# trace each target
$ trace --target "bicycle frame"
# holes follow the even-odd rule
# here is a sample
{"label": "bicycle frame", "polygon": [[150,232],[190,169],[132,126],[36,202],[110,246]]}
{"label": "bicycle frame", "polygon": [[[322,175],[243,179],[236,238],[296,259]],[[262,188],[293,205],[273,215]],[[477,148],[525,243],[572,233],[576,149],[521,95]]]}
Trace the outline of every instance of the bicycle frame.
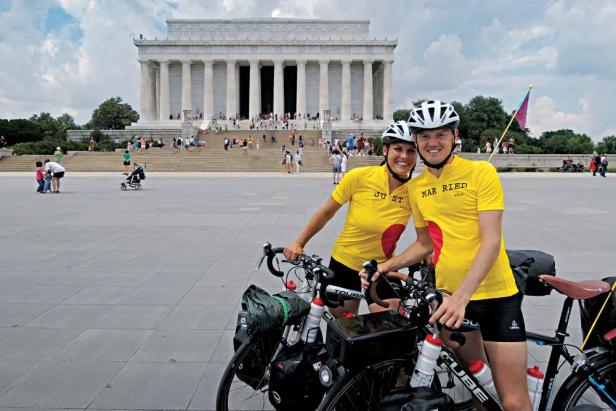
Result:
{"label": "bicycle frame", "polygon": [[[561,313],[557,329],[554,336],[552,337],[528,331],[526,332],[527,340],[535,343],[540,346],[551,345],[551,350],[546,371],[539,408],[540,411],[546,410],[554,388],[554,382],[559,372],[559,363],[562,356],[569,364],[573,366],[577,357],[572,355],[565,349],[564,342],[568,335],[567,330],[574,299],[566,296]],[[576,367],[572,373],[579,373],[585,376],[589,381],[597,394],[607,403],[611,403],[616,407],[615,400],[601,390],[596,381],[595,375],[596,369],[590,364],[586,364],[590,367]]]}
{"label": "bicycle frame", "polygon": [[[576,357],[568,352],[564,344],[566,337],[569,336],[567,329],[574,300],[568,296],[564,301],[557,329],[554,336],[549,336],[529,331],[526,332],[527,340],[541,346],[551,346],[550,354],[538,410],[545,411],[553,393],[555,379],[559,372],[559,364],[561,357],[573,367],[576,362]],[[477,400],[489,410],[502,410],[501,405],[494,401],[467,369],[459,364],[453,351],[444,346],[440,358],[441,362],[458,378]],[[587,378],[597,395],[608,404],[612,404],[616,407],[615,400],[602,390],[596,378],[596,370],[593,365],[597,360],[601,362],[601,356],[608,355],[608,351],[602,352],[593,350],[593,363],[584,360],[581,365],[587,365],[587,367],[578,366],[573,369],[572,374],[578,373]]]}

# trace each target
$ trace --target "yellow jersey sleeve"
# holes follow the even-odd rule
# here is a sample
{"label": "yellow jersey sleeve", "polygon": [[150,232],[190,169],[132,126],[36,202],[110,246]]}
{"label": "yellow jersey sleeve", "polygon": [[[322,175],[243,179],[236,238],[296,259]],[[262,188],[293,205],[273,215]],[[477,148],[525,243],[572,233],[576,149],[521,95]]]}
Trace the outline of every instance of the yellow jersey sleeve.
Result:
{"label": "yellow jersey sleeve", "polygon": [[359,173],[355,169],[345,174],[345,176],[341,180],[338,185],[332,193],[332,197],[338,204],[342,205],[348,202],[351,198],[354,192],[356,191],[357,179]]}
{"label": "yellow jersey sleeve", "polygon": [[475,171],[475,177],[477,184],[477,211],[504,210],[504,196],[502,186],[496,170],[494,166],[487,162],[480,162]]}
{"label": "yellow jersey sleeve", "polygon": [[411,209],[412,214],[414,222],[414,226],[419,228],[427,226],[426,222],[421,211],[417,205],[417,197],[416,192],[415,185],[411,183],[408,190]]}

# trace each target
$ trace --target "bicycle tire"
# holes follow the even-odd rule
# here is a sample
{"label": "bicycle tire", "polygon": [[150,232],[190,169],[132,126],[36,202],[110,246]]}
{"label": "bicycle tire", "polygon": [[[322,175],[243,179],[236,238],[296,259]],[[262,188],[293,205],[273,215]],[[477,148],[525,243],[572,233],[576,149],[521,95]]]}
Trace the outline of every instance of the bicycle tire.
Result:
{"label": "bicycle tire", "polygon": [[363,411],[375,409],[382,397],[394,388],[400,388],[408,385],[408,379],[414,368],[414,360],[410,358],[398,358],[377,363],[369,366],[359,371],[350,373],[334,384],[316,410],[321,411],[346,410],[359,410]]}
{"label": "bicycle tire", "polygon": [[[256,334],[248,337],[235,353],[224,372],[218,389],[216,401],[216,411],[243,410],[273,410],[268,398],[268,391],[269,375],[268,368],[279,340],[278,338],[268,338],[268,334]],[[252,385],[239,378],[237,373],[241,374],[242,370],[247,363],[263,372],[260,380],[251,380]]]}
{"label": "bicycle tire", "polygon": [[[565,411],[581,405],[594,405],[606,410],[611,410],[615,408],[602,401],[591,386],[590,383],[584,376],[573,374],[564,382],[555,397],[552,410]],[[606,382],[606,388],[610,394],[616,398],[616,361],[599,368],[598,373],[603,377]]]}

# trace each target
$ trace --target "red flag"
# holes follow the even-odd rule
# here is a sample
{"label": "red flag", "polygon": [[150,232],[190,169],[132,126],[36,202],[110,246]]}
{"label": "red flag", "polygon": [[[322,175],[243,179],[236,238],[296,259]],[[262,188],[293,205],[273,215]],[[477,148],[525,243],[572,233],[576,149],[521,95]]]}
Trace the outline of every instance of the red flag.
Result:
{"label": "red flag", "polygon": [[521,130],[525,130],[526,126],[526,119],[529,99],[530,89],[527,93],[527,94],[519,106],[518,110],[516,112],[515,118],[518,123]]}

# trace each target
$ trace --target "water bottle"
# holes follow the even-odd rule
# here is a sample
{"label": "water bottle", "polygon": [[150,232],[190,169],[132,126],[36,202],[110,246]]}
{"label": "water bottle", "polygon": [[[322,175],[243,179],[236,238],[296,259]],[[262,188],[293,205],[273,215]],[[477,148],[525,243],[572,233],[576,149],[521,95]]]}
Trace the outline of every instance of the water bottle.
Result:
{"label": "water bottle", "polygon": [[527,380],[529,397],[531,402],[533,411],[537,411],[541,400],[542,390],[543,385],[545,376],[537,365],[534,365],[533,368],[527,369]]}
{"label": "water bottle", "polygon": [[442,341],[438,336],[434,337],[429,334],[424,340],[420,350],[410,384],[412,388],[421,387],[430,387],[431,384],[434,377],[435,368],[437,367],[437,360],[439,357],[442,347]]}
{"label": "water bottle", "polygon": [[[300,340],[300,335],[298,331],[297,331],[295,327],[285,327],[283,337],[289,345],[293,345]],[[282,291],[291,291],[295,292],[297,288],[297,284],[292,280],[290,280],[283,284]]]}
{"label": "water bottle", "polygon": [[311,308],[309,314],[305,319],[303,328],[301,336],[301,340],[307,343],[314,343],[316,339],[320,326],[321,319],[325,310],[325,306],[323,302],[319,297],[315,297],[311,303]]}
{"label": "water bottle", "polygon": [[480,360],[472,360],[469,365],[469,370],[478,381],[489,394],[500,404],[500,400],[494,384],[491,371],[488,365],[484,361]]}

